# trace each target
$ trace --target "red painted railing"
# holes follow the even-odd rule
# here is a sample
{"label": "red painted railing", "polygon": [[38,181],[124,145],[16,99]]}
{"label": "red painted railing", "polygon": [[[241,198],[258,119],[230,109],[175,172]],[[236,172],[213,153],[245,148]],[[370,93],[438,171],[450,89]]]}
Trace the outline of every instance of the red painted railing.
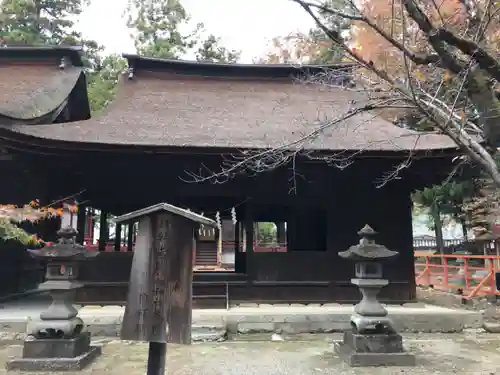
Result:
{"label": "red painted railing", "polygon": [[454,292],[462,295],[467,299],[482,295],[500,295],[500,293],[496,288],[496,273],[500,271],[500,256],[464,255],[431,255],[424,252],[415,252],[416,257],[415,264],[417,285],[423,285],[430,286],[438,290],[449,292]]}

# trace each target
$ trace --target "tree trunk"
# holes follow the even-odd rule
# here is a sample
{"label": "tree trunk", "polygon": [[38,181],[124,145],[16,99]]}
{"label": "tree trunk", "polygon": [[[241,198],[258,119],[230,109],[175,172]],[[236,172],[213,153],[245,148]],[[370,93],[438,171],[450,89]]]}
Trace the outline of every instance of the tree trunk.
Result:
{"label": "tree trunk", "polygon": [[431,209],[431,214],[433,218],[435,231],[436,241],[437,248],[441,254],[444,254],[444,242],[442,228],[442,221],[440,215],[440,213],[438,209]]}
{"label": "tree trunk", "polygon": [[460,219],[461,224],[463,233],[464,240],[467,241],[468,241],[468,233],[466,224],[466,220],[464,219]]}

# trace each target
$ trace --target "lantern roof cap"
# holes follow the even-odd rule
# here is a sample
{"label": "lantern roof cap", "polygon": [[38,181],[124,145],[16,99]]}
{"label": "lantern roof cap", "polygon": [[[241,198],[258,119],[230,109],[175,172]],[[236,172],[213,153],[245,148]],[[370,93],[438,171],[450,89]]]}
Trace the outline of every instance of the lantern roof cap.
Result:
{"label": "lantern roof cap", "polygon": [[52,245],[46,246],[40,249],[31,249],[27,250],[36,258],[41,258],[59,260],[77,260],[94,257],[100,254],[97,252],[88,250],[85,246],[75,243],[75,238],[79,231],[71,227],[62,227],[57,233],[60,238],[59,238],[58,242]]}
{"label": "lantern roof cap", "polygon": [[345,251],[339,252],[339,256],[345,259],[349,259],[359,261],[380,261],[398,256],[398,251],[393,251],[382,245],[377,244],[374,239],[377,234],[377,232],[367,224],[357,233],[361,238],[359,244],[351,246]]}

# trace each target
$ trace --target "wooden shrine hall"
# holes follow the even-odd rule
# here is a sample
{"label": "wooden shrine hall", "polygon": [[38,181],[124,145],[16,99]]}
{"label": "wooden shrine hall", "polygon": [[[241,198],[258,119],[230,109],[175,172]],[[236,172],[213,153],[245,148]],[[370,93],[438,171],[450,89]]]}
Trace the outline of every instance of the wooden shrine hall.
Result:
{"label": "wooden shrine hall", "polygon": [[[70,48],[2,48],[0,54],[0,136],[2,176],[11,183],[0,186],[1,203],[24,203],[36,198],[48,202],[78,194],[80,241],[84,241],[85,206],[101,210],[100,242],[97,251],[105,249],[107,215],[119,215],[164,201],[214,218],[219,215],[221,231],[197,233],[197,251],[204,247],[221,254],[232,253],[231,266],[217,272],[195,269],[193,292],[195,306],[224,306],[240,302],[297,303],[356,302],[360,296],[350,282],[354,267],[337,255],[358,241],[357,231],[367,223],[379,233],[377,241],[400,253],[397,263],[384,271],[392,283],[381,292],[385,302],[400,303],[414,300],[416,292],[412,243],[411,191],[438,181],[445,176],[457,151],[449,138],[435,134],[421,135],[394,125],[371,113],[359,114],[330,127],[324,126],[362,100],[364,93],[329,85],[309,84],[300,78],[326,71],[339,82],[349,76],[349,66],[311,66],[219,64],[165,60],[126,55],[129,69],[119,80],[116,97],[103,113],[90,115],[83,66],[79,50]],[[118,304],[125,302],[133,251],[133,238],[123,245],[131,251],[107,251],[85,265],[82,271],[85,287],[79,290],[77,299],[82,303]],[[261,163],[271,163],[279,157],[286,161],[272,170],[256,173],[258,163],[234,172],[222,173],[244,157],[290,144]],[[411,154],[412,162],[398,177],[379,187],[376,183]],[[271,225],[276,228],[272,246],[262,245]],[[219,174],[220,183],[199,179]],[[56,231],[47,229],[41,236],[50,240]],[[334,165],[347,155],[350,165]],[[305,135],[317,132],[315,136],[303,141]],[[122,245],[117,239],[115,249],[120,250]]]}

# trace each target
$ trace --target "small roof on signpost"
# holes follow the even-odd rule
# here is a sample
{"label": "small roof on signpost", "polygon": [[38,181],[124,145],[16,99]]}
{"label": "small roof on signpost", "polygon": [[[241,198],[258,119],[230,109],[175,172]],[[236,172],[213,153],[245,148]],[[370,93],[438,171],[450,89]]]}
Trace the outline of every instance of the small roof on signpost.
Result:
{"label": "small roof on signpost", "polygon": [[199,214],[193,212],[189,210],[180,208],[166,203],[160,203],[141,209],[119,216],[114,219],[115,223],[124,223],[132,221],[137,221],[140,217],[147,216],[159,212],[164,211],[184,217],[189,220],[212,227],[216,227],[215,221]]}

